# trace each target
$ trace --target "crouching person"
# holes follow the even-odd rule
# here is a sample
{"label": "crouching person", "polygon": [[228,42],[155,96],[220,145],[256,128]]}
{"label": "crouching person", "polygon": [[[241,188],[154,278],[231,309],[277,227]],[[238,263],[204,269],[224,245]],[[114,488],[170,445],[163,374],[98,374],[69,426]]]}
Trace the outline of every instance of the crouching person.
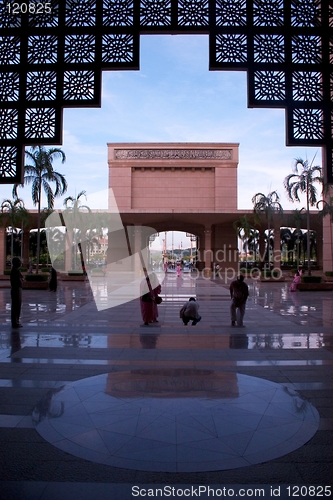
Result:
{"label": "crouching person", "polygon": [[187,325],[189,321],[192,321],[192,326],[194,326],[201,320],[201,316],[200,316],[198,311],[199,309],[199,305],[195,298],[191,297],[187,303],[181,308],[180,313],[180,317],[185,325]]}

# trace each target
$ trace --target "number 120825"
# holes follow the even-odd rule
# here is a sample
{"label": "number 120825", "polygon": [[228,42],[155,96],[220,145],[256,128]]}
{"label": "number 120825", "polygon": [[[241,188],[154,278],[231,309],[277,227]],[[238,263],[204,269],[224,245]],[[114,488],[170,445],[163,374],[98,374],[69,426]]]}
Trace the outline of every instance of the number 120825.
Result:
{"label": "number 120825", "polygon": [[51,2],[43,3],[40,2],[36,3],[35,2],[23,3],[13,2],[15,3],[7,3],[6,7],[9,14],[16,15],[28,13],[31,14],[51,14],[52,10]]}

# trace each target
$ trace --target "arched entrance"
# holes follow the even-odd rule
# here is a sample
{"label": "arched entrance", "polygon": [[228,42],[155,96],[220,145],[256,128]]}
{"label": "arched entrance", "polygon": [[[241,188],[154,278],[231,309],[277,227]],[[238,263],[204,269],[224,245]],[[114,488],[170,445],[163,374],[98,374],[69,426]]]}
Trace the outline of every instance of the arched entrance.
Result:
{"label": "arched entrance", "polygon": [[238,268],[238,259],[237,236],[233,226],[237,209],[237,182],[238,144],[211,143],[130,144],[108,143],[109,186],[112,190],[116,200],[123,224],[127,227],[135,226],[137,232],[140,225],[154,228],[157,233],[170,230],[187,232],[196,235],[201,244],[198,250],[198,264],[201,269],[211,270],[214,262],[218,261],[223,270],[229,269],[234,274]]}

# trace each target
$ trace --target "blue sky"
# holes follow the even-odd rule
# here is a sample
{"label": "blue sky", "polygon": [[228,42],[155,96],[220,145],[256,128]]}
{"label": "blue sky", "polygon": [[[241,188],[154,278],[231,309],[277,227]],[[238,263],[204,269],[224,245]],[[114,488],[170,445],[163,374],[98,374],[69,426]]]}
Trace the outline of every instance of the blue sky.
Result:
{"label": "blue sky", "polygon": [[[282,184],[284,177],[292,171],[293,160],[297,157],[312,159],[317,152],[315,164],[321,166],[321,150],[317,148],[297,148],[285,146],[285,112],[281,109],[247,109],[246,72],[208,72],[208,35],[186,36],[147,35],[140,38],[140,71],[103,72],[103,88],[102,107],[93,109],[64,109],[64,131],[62,148],[68,157],[66,163],[54,162],[55,169],[66,175],[69,186],[66,196],[73,196],[86,189],[89,198],[95,192],[106,188],[108,179],[107,164],[107,142],[240,142],[238,174],[238,209],[252,209],[251,197],[258,192],[267,193],[272,190],[277,190],[285,209],[300,208],[304,205],[288,203]],[[19,192],[28,208],[32,208],[29,186]],[[0,200],[11,197],[11,186],[0,186]],[[56,208],[62,208],[62,198],[56,201]]]}

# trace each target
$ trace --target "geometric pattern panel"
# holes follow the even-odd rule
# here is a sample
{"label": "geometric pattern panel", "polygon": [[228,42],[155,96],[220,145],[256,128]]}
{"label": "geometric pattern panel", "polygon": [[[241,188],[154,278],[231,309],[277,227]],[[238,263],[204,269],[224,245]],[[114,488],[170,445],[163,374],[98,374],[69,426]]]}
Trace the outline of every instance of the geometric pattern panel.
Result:
{"label": "geometric pattern panel", "polygon": [[286,110],[286,145],[323,146],[327,181],[333,182],[332,161],[333,142],[332,138],[333,50],[333,0],[168,0],[75,0],[20,3],[9,0],[2,5],[0,16],[0,183],[13,183],[21,180],[25,145],[61,144],[63,107],[101,106],[101,74],[102,70],[139,69],[139,43],[141,34],[158,33],[169,34],[208,33],[210,42],[210,70],[242,70],[248,72],[248,106],[253,107],[280,107]]}

